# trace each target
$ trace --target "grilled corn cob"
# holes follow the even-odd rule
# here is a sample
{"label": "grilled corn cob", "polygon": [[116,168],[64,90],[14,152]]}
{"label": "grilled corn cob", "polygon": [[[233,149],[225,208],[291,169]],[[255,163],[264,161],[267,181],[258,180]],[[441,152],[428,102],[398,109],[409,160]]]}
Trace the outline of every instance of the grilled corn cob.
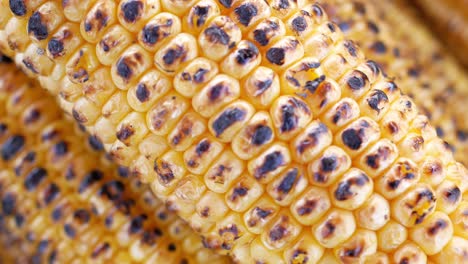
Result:
{"label": "grilled corn cob", "polygon": [[435,39],[424,25],[418,20],[411,7],[403,1],[392,1],[356,0],[352,1],[336,0],[322,1],[331,20],[341,28],[345,36],[356,41],[358,45],[362,47],[368,57],[378,63],[389,76],[393,76],[400,86],[403,92],[412,97],[421,110],[429,117],[439,136],[449,143],[454,150],[456,159],[468,164],[468,141],[466,136],[468,129],[463,105],[468,101],[468,79],[465,73]]}
{"label": "grilled corn cob", "polygon": [[9,254],[18,263],[201,263],[213,262],[227,263],[227,259],[215,255],[204,249],[201,239],[191,231],[188,225],[166,209],[164,205],[153,196],[150,190],[136,180],[128,178],[128,171],[123,168],[118,169],[104,158],[100,160],[98,152],[103,146],[94,138],[88,138],[88,144],[83,144],[86,139],[81,131],[74,131],[72,123],[64,119],[52,98],[12,66],[6,66],[0,63],[0,105],[0,221],[0,236]]}
{"label": "grilled corn cob", "polygon": [[447,44],[449,48],[453,51],[458,59],[466,66],[468,66],[468,1],[464,0],[443,0],[445,1],[438,0],[434,1],[424,0],[418,0],[413,2],[423,14],[429,23],[435,30],[441,40]]}
{"label": "grilled corn cob", "polygon": [[451,152],[409,97],[403,96],[395,83],[384,76],[376,63],[367,60],[355,43],[345,39],[337,26],[330,22],[321,6],[302,1],[154,0],[95,1],[33,2],[18,0],[11,4],[3,1],[11,11],[2,32],[4,49],[15,56],[15,61],[36,77],[53,93],[58,94],[63,108],[104,143],[111,156],[150,186],[155,193],[204,237],[205,246],[233,256],[235,260],[248,263],[295,263],[370,262],[423,263],[428,259],[434,262],[449,258],[454,261],[466,261],[467,233],[463,224],[463,194],[467,188],[467,170],[454,160]]}

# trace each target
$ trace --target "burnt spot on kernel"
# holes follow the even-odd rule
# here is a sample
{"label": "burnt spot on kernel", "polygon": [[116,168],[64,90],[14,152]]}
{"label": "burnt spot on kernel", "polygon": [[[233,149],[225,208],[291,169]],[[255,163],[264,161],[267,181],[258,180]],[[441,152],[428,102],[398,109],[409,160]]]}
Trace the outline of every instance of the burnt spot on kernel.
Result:
{"label": "burnt spot on kernel", "polygon": [[232,6],[232,0],[218,0],[224,7],[229,8]]}
{"label": "burnt spot on kernel", "polygon": [[353,129],[346,129],[342,134],[342,140],[344,144],[348,147],[353,150],[358,150],[361,146],[363,142],[362,141],[360,133],[357,130]]}
{"label": "burnt spot on kernel", "polygon": [[370,167],[374,169],[377,169],[380,165],[380,160],[384,160],[390,155],[391,151],[391,149],[387,147],[382,147],[378,149],[378,153],[376,154],[370,155],[366,157],[366,164]]}
{"label": "burnt spot on kernel", "polygon": [[273,47],[268,50],[266,54],[266,58],[272,63],[277,65],[281,65],[284,63],[285,55],[285,51],[283,48],[279,48]]}
{"label": "burnt spot on kernel", "polygon": [[79,186],[78,191],[80,193],[84,192],[86,189],[95,183],[99,181],[103,178],[103,173],[100,171],[96,170],[92,170],[91,172],[87,174],[81,182]]}
{"label": "burnt spot on kernel", "polygon": [[91,217],[91,216],[88,210],[84,209],[77,209],[73,214],[73,218],[81,224],[85,224],[89,222]]}
{"label": "burnt spot on kernel", "polygon": [[175,61],[186,56],[186,50],[181,46],[177,46],[174,50],[174,48],[169,49],[163,57],[162,60],[163,58],[164,63],[168,65],[172,65]]}
{"label": "burnt spot on kernel", "polygon": [[37,109],[31,109],[31,110],[27,112],[26,116],[24,117],[24,121],[27,125],[28,124],[32,123],[38,120],[41,116],[41,112]]}
{"label": "burnt spot on kernel", "polygon": [[299,16],[295,18],[294,18],[292,22],[291,22],[293,30],[299,32],[305,31],[304,30],[308,27],[307,22],[303,16]]}
{"label": "burnt spot on kernel", "polygon": [[460,130],[457,130],[456,135],[457,135],[457,139],[461,141],[466,141],[468,138],[468,133],[464,131]]}
{"label": "burnt spot on kernel", "polygon": [[44,179],[47,175],[47,171],[45,169],[41,168],[34,168],[26,177],[24,183],[24,187],[25,187],[27,191],[33,191]]}
{"label": "burnt spot on kernel", "polygon": [[60,192],[60,190],[58,186],[54,183],[52,183],[45,189],[44,194],[44,203],[47,205],[51,203],[55,198],[57,198]]}
{"label": "burnt spot on kernel", "polygon": [[120,141],[124,141],[128,139],[133,135],[135,134],[135,130],[134,130],[133,126],[129,125],[123,125],[119,131],[117,131],[116,136]]}
{"label": "burnt spot on kernel", "polygon": [[393,121],[391,122],[389,122],[387,126],[391,134],[395,134],[399,132],[399,127],[397,123]]}
{"label": "burnt spot on kernel", "polygon": [[256,30],[253,32],[254,36],[254,40],[262,46],[266,46],[269,42],[269,41],[266,30]]}
{"label": "burnt spot on kernel", "polygon": [[61,141],[57,143],[52,147],[52,150],[55,156],[62,156],[68,153],[68,146],[67,142],[63,141]]}
{"label": "burnt spot on kernel", "polygon": [[2,199],[1,203],[2,207],[2,210],[3,214],[8,215],[6,216],[11,215],[14,213],[16,205],[16,198],[14,194],[10,193],[6,193]]}
{"label": "burnt spot on kernel", "polygon": [[[142,37],[144,42],[150,44],[154,44],[160,39],[161,35],[161,30],[160,26],[156,25],[148,25],[143,28],[143,32]],[[163,35],[166,35],[168,33],[163,33]]]}
{"label": "burnt spot on kernel", "polygon": [[272,228],[273,229],[269,232],[269,236],[272,241],[277,241],[281,239],[285,236],[286,236],[288,231],[287,230],[284,226],[280,225],[277,225]]}
{"label": "burnt spot on kernel", "polygon": [[236,201],[238,197],[243,197],[248,194],[248,188],[244,186],[240,186],[235,188],[234,188],[233,192],[230,198],[231,201]]}
{"label": "burnt spot on kernel", "polygon": [[[95,29],[100,30],[106,26],[107,26],[108,20],[109,20],[109,16],[101,11],[102,10],[97,10],[94,17],[91,21],[96,23],[97,28]],[[86,32],[88,32],[92,30],[94,25],[88,22],[85,22],[84,24],[84,28]]]}
{"label": "burnt spot on kernel", "polygon": [[333,123],[336,124],[340,121],[340,119],[349,119],[352,113],[352,109],[351,105],[347,102],[342,103],[344,104],[340,104],[336,110],[336,113],[333,115],[332,120]]}
{"label": "burnt spot on kernel", "polygon": [[132,23],[136,21],[141,15],[141,13],[143,9],[143,3],[137,0],[135,1],[130,1],[123,4],[122,7],[123,12],[125,21],[129,23]]}
{"label": "burnt spot on kernel", "polygon": [[329,157],[325,157],[321,160],[320,167],[323,172],[330,172],[334,171],[337,167],[337,160],[335,156],[331,156]]}
{"label": "burnt spot on kernel", "polygon": [[350,190],[353,185],[362,186],[369,182],[370,181],[366,174],[361,174],[358,176],[339,183],[339,184],[337,188],[334,193],[335,198],[339,201],[343,201],[352,198],[353,195],[354,197],[354,193]]}
{"label": "burnt spot on kernel", "polygon": [[260,167],[256,169],[254,175],[256,179],[261,179],[266,174],[277,169],[279,167],[283,165],[284,165],[284,158],[281,152],[277,151],[274,152],[269,154],[265,157],[264,163],[260,166]]}
{"label": "burnt spot on kernel", "polygon": [[60,56],[64,50],[64,46],[62,41],[58,40],[59,39],[52,38],[48,43],[48,49],[52,56],[55,57]]}
{"label": "burnt spot on kernel", "polygon": [[79,123],[84,123],[88,121],[88,120],[85,115],[84,115],[80,113],[74,109],[72,111],[72,115],[75,120]]}
{"label": "burnt spot on kernel", "polygon": [[198,69],[196,73],[193,75],[193,79],[195,83],[201,83],[205,81],[205,74],[209,72],[207,69],[199,68],[201,69]]}
{"label": "burnt spot on kernel", "polygon": [[36,12],[31,15],[31,16],[28,22],[28,33],[31,34],[31,33],[39,40],[43,40],[47,38],[48,36],[48,31],[47,27],[42,21],[42,17],[41,13],[37,12]]}
{"label": "burnt spot on kernel", "polygon": [[379,113],[383,108],[378,106],[383,102],[388,102],[389,100],[387,96],[383,91],[379,90],[374,90],[372,95],[367,100],[368,105],[374,110],[378,112]]}
{"label": "burnt spot on kernel", "polygon": [[24,59],[23,58],[22,62],[25,67],[35,74],[38,74],[39,72],[36,68],[32,61],[28,58]]}
{"label": "burnt spot on kernel", "polygon": [[133,73],[132,69],[131,68],[128,64],[125,59],[120,59],[117,64],[117,74],[121,77],[128,80],[129,79],[132,77]]}
{"label": "burnt spot on kernel", "polygon": [[253,133],[251,140],[251,144],[255,145],[256,146],[260,146],[264,144],[269,141],[272,137],[273,133],[270,127],[263,125],[258,125]]}
{"label": "burnt spot on kernel", "polygon": [[309,92],[313,94],[316,90],[323,82],[326,78],[326,76],[325,75],[321,75],[320,77],[313,79],[315,80],[308,81],[306,82],[305,87]]}
{"label": "burnt spot on kernel", "polygon": [[210,42],[215,43],[219,43],[226,46],[230,44],[230,36],[222,29],[218,27],[214,26],[207,28],[204,32]]}
{"label": "burnt spot on kernel", "polygon": [[92,149],[96,151],[100,151],[104,149],[104,146],[102,142],[97,136],[93,135],[92,135],[88,137],[88,142]]}
{"label": "burnt spot on kernel", "polygon": [[9,3],[11,12],[17,16],[24,16],[27,12],[26,6],[24,0],[9,0]]}
{"label": "burnt spot on kernel", "polygon": [[67,236],[72,239],[76,237],[76,232],[75,228],[71,225],[69,224],[65,224],[64,227],[64,231]]}
{"label": "burnt spot on kernel", "polygon": [[222,95],[225,95],[229,94],[229,87],[225,86],[225,85],[223,82],[212,87],[208,93],[208,98],[209,96],[210,101],[215,101],[219,99]]}
{"label": "burnt spot on kernel", "polygon": [[0,54],[0,64],[8,64],[13,63],[13,60],[6,56],[2,54]]}
{"label": "burnt spot on kernel", "polygon": [[344,45],[348,52],[351,56],[356,57],[357,55],[357,48],[356,44],[352,41],[349,40],[344,42]]}
{"label": "burnt spot on kernel", "polygon": [[204,153],[209,150],[211,145],[209,141],[207,140],[202,140],[196,147],[196,152],[198,156],[202,156],[203,154]]}
{"label": "burnt spot on kernel", "polygon": [[269,78],[265,80],[257,80],[255,83],[256,88],[257,86],[257,90],[255,94],[256,95],[260,95],[264,93],[264,92],[270,88],[273,83],[273,78]]}
{"label": "burnt spot on kernel", "polygon": [[144,102],[148,101],[150,94],[150,93],[145,84],[139,83],[136,90],[136,96],[139,101],[143,103]]}
{"label": "burnt spot on kernel", "polygon": [[242,109],[237,108],[233,108],[225,111],[213,122],[212,127],[215,132],[217,137],[219,136],[228,128],[233,124],[238,121],[244,119],[246,115],[246,112]]}
{"label": "burnt spot on kernel", "polygon": [[368,60],[366,63],[367,67],[368,65],[370,69],[371,69],[374,74],[377,74],[381,72],[381,68],[380,67],[376,62],[372,60]]}
{"label": "burnt spot on kernel", "polygon": [[443,137],[444,135],[444,131],[441,127],[437,126],[436,127],[435,129],[438,137]]}
{"label": "burnt spot on kernel", "polygon": [[171,167],[169,163],[162,161],[159,165],[157,161],[157,159],[154,164],[154,171],[158,174],[159,180],[160,178],[162,182],[167,184],[168,183],[172,181],[175,177]]}
{"label": "burnt spot on kernel", "polygon": [[129,228],[129,232],[130,234],[134,234],[139,232],[142,230],[144,222],[148,219],[147,215],[143,214],[132,219]]}
{"label": "burnt spot on kernel", "polygon": [[62,208],[60,207],[58,207],[54,209],[51,214],[51,217],[53,221],[59,221],[61,219],[62,215]]}
{"label": "burnt spot on kernel", "polygon": [[326,133],[328,130],[326,126],[322,123],[320,123],[318,127],[309,133],[306,140],[302,140],[297,148],[297,150],[300,154],[304,153],[307,149],[311,147],[316,146],[320,138],[321,134]]}
{"label": "burnt spot on kernel", "polygon": [[295,113],[295,109],[293,105],[287,104],[288,105],[284,105],[281,107],[282,115],[282,123],[280,128],[281,132],[287,132],[292,130],[296,128],[297,127],[298,117]]}
{"label": "burnt spot on kernel", "polygon": [[1,149],[1,156],[4,161],[8,161],[12,159],[19,151],[21,151],[24,145],[25,138],[23,136],[19,135],[14,135],[9,138],[6,141],[3,145]]}
{"label": "burnt spot on kernel", "polygon": [[461,191],[458,187],[454,187],[454,188],[447,190],[444,194],[444,195],[448,201],[453,202],[451,203],[456,203],[459,199],[461,196]]}
{"label": "burnt spot on kernel", "polygon": [[91,254],[91,258],[96,258],[100,256],[100,255],[105,253],[106,251],[110,249],[110,244],[108,242],[104,242],[104,243],[96,247]]}
{"label": "burnt spot on kernel", "polygon": [[383,54],[386,53],[387,49],[385,45],[382,41],[377,41],[373,43],[370,48],[374,51],[379,54]]}
{"label": "burnt spot on kernel", "polygon": [[277,188],[278,191],[285,194],[289,193],[290,191],[293,187],[295,182],[298,177],[298,170],[299,169],[295,168],[294,169],[288,172],[286,176],[281,182]]}
{"label": "burnt spot on kernel", "polygon": [[236,57],[236,62],[241,65],[244,65],[256,58],[258,56],[259,52],[258,48],[256,46],[249,42],[248,44],[248,48],[244,49],[240,49]]}
{"label": "burnt spot on kernel", "polygon": [[316,208],[318,204],[318,202],[316,199],[312,200],[308,200],[310,199],[306,200],[305,204],[298,208],[297,209],[297,213],[301,216],[307,215],[313,212]]}
{"label": "burnt spot on kernel", "polygon": [[115,180],[114,180],[104,184],[101,188],[98,193],[98,195],[104,196],[108,199],[113,201],[118,200],[122,198],[125,187],[123,183],[119,181]]}
{"label": "burnt spot on kernel", "polygon": [[441,219],[440,219],[436,221],[433,226],[428,229],[427,232],[430,236],[434,236],[437,235],[438,232],[444,229],[448,226],[448,223],[445,221]]}
{"label": "burnt spot on kernel", "polygon": [[365,86],[366,82],[366,81],[362,76],[356,75],[348,79],[347,82],[348,86],[353,90],[357,90],[361,89]]}
{"label": "burnt spot on kernel", "polygon": [[250,3],[245,3],[236,8],[235,9],[234,11],[236,14],[240,23],[245,26],[247,26],[249,25],[252,18],[256,16],[258,11],[256,6]]}
{"label": "burnt spot on kernel", "polygon": [[129,174],[129,169],[126,167],[122,166],[118,166],[118,167],[117,171],[119,176],[123,178],[128,178]]}
{"label": "burnt spot on kernel", "polygon": [[175,244],[171,243],[168,245],[168,249],[171,253],[172,252],[176,251],[177,248]]}
{"label": "burnt spot on kernel", "polygon": [[194,11],[195,14],[198,18],[197,23],[197,27],[199,27],[203,25],[206,21],[209,9],[209,7],[199,6],[195,6]]}

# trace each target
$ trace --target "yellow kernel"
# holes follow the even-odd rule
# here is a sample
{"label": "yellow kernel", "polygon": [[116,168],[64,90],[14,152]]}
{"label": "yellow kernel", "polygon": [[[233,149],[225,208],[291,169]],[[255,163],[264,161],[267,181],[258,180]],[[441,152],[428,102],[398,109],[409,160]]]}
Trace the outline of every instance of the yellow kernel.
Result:
{"label": "yellow kernel", "polygon": [[250,41],[242,40],[232,52],[225,57],[220,66],[223,72],[232,76],[239,79],[250,73],[250,72],[260,64],[261,58],[258,48]]}
{"label": "yellow kernel", "polygon": [[331,205],[330,199],[327,191],[321,188],[317,187],[309,187],[307,191],[299,196],[291,205],[291,210],[292,214],[301,224],[306,225],[310,225],[314,224],[330,209]]}
{"label": "yellow kernel", "polygon": [[[184,21],[183,25],[186,31],[195,34],[193,35],[198,35],[202,29],[211,19],[220,15],[220,10],[218,4],[212,0],[201,0],[196,3],[190,10],[186,16],[184,17]],[[200,14],[199,10],[204,10],[204,13]]]}
{"label": "yellow kernel", "polygon": [[415,184],[412,188],[402,195],[401,195],[391,203],[391,207],[392,217],[405,226],[410,227],[420,224],[428,217],[432,214],[435,209],[436,203],[435,205],[436,199],[435,194],[431,187],[425,184]]}
{"label": "yellow kernel", "polygon": [[90,43],[96,43],[101,40],[101,38],[107,28],[108,28],[116,22],[116,13],[117,7],[114,1],[99,0],[94,5],[87,13],[80,23],[81,34],[84,39]]}
{"label": "yellow kernel", "polygon": [[170,39],[175,36],[181,32],[181,23],[180,19],[176,16],[170,13],[163,12],[158,14],[149,20],[140,31],[138,35],[138,41],[141,46],[145,49],[151,52],[156,52],[162,45],[166,40]]}
{"label": "yellow kernel", "polygon": [[421,224],[417,226],[410,231],[410,236],[412,240],[416,242],[427,255],[433,255],[441,251],[446,244],[452,239],[453,233],[453,228],[450,219],[446,214],[436,211]]}
{"label": "yellow kernel", "polygon": [[309,107],[303,100],[298,97],[292,96],[281,96],[275,100],[273,104],[270,109],[270,114],[272,118],[273,124],[275,126],[276,132],[277,137],[284,140],[288,140],[290,139],[302,131],[312,119],[313,115]]}
{"label": "yellow kernel", "polygon": [[204,58],[197,58],[192,61],[184,68],[174,77],[174,88],[181,94],[187,97],[193,97],[204,85],[218,74],[218,67],[214,62]]}
{"label": "yellow kernel", "polygon": [[362,262],[366,257],[376,253],[377,249],[377,238],[376,234],[372,231],[367,230],[363,229],[358,229],[351,238],[339,246],[334,249],[336,257],[344,263],[351,263]]}
{"label": "yellow kernel", "polygon": [[199,141],[187,150],[184,154],[184,159],[185,167],[191,172],[197,174],[201,174],[206,171],[213,160],[213,157],[217,157],[222,151],[224,147],[221,143],[213,138],[209,137],[205,137]]}
{"label": "yellow kernel", "polygon": [[119,57],[123,50],[130,46],[132,42],[132,38],[131,33],[126,30],[120,25],[114,25],[107,30],[101,39],[96,46],[96,53],[98,58],[101,63],[107,66],[111,66]]}
{"label": "yellow kernel", "polygon": [[300,234],[302,227],[290,214],[288,210],[284,210],[279,212],[275,219],[273,219],[269,226],[265,229],[261,236],[261,240],[267,248],[274,250],[283,249],[296,239],[299,234]]}
{"label": "yellow kernel", "polygon": [[348,239],[354,232],[356,228],[356,224],[353,216],[351,212],[346,211],[339,209],[332,209],[329,213],[322,218],[318,223],[313,226],[312,231],[316,240],[325,248],[333,248],[339,245]]}
{"label": "yellow kernel", "polygon": [[155,102],[168,92],[171,88],[171,84],[170,80],[163,76],[159,71],[155,70],[150,70],[142,76],[139,80],[137,84],[131,86],[128,90],[127,97],[128,103],[132,109],[137,111],[142,112],[149,110]]}
{"label": "yellow kernel", "polygon": [[423,264],[427,263],[427,257],[425,253],[415,244],[411,242],[409,242],[405,244],[398,248],[398,250],[394,253],[393,258],[394,263],[398,263],[407,262],[413,264]]}
{"label": "yellow kernel", "polygon": [[371,230],[378,230],[384,226],[390,219],[390,207],[388,202],[385,198],[378,194],[373,193],[369,198],[362,206],[355,211],[356,220],[358,226]]}
{"label": "yellow kernel", "polygon": [[134,84],[137,80],[139,76],[143,73],[151,66],[151,62],[149,54],[145,51],[138,45],[135,44],[126,49],[120,56],[116,62],[112,66],[111,70],[112,78],[116,86],[121,89],[126,90]]}
{"label": "yellow kernel", "polygon": [[165,96],[156,102],[152,108],[147,112],[146,121],[147,126],[154,134],[159,135],[165,135],[169,133],[188,109],[189,105],[188,101],[180,95],[175,93],[170,93]]}
{"label": "yellow kernel", "polygon": [[152,190],[159,194],[166,195],[173,191],[177,184],[185,175],[186,171],[183,165],[182,153],[171,150],[161,157],[157,157],[154,163],[154,170],[156,173],[156,179],[151,184]]}
{"label": "yellow kernel", "polygon": [[356,101],[350,98],[344,98],[334,104],[330,109],[323,114],[323,121],[332,132],[335,132],[359,117],[360,117],[360,106],[356,102]]}
{"label": "yellow kernel", "polygon": [[262,195],[264,191],[262,185],[257,182],[254,178],[249,175],[245,175],[237,180],[237,182],[226,192],[225,199],[227,204],[233,211],[238,212],[242,212],[246,210]]}
{"label": "yellow kernel", "polygon": [[117,12],[117,17],[121,25],[122,25],[130,31],[134,32],[138,31],[149,18],[155,15],[160,12],[160,7],[159,0],[148,0],[144,1],[132,0],[125,0],[120,2]]}
{"label": "yellow kernel", "polygon": [[[241,174],[244,170],[245,164],[235,156],[231,151],[224,151],[214,162],[208,170],[204,175],[204,181],[208,188],[213,191],[219,193],[223,193],[227,192],[230,187],[233,183]],[[214,155],[210,158],[213,159]]]}
{"label": "yellow kernel", "polygon": [[266,67],[260,66],[255,69],[248,75],[243,84],[243,90],[245,93],[246,99],[251,103],[258,109],[265,109],[269,107],[275,99],[279,96],[280,90],[280,85],[278,75],[272,70]]}

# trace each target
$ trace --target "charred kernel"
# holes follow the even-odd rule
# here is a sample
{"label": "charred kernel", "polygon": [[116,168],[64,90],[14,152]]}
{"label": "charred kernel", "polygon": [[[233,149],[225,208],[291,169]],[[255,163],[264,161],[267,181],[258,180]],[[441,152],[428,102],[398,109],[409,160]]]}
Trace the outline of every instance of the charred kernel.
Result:
{"label": "charred kernel", "polygon": [[263,144],[268,141],[272,138],[273,133],[270,127],[269,126],[259,125],[254,130],[252,137],[251,143],[258,146]]}
{"label": "charred kernel", "polygon": [[249,25],[252,18],[256,16],[258,11],[256,6],[250,3],[245,3],[236,8],[235,8],[234,12],[235,12],[238,18],[238,20],[242,25],[247,26]]}
{"label": "charred kernel", "polygon": [[225,111],[213,122],[212,127],[215,132],[215,136],[219,136],[228,128],[234,123],[243,119],[244,119],[247,113],[241,109],[237,108],[233,108],[231,109],[227,109],[227,111]]}
{"label": "charred kernel", "polygon": [[294,30],[300,32],[304,31],[307,27],[307,22],[304,17],[300,16],[299,16],[295,18],[294,18],[292,22],[292,26]]}
{"label": "charred kernel", "polygon": [[401,195],[394,200],[391,205],[391,209],[392,217],[407,227],[411,227],[423,223],[426,218],[432,214],[435,209],[436,205],[436,197],[434,191],[428,185],[422,184],[418,184],[402,195]]}
{"label": "charred kernel", "polygon": [[342,133],[342,137],[343,143],[351,149],[356,150],[360,148],[362,143],[362,140],[360,136],[359,135],[359,131],[357,131],[354,129],[347,129]]}
{"label": "charred kernel", "polygon": [[51,203],[55,198],[57,198],[60,192],[60,188],[54,183],[52,183],[45,189],[44,194],[44,203],[47,205]]}
{"label": "charred kernel", "polygon": [[292,213],[297,220],[301,223],[305,225],[309,225],[313,224],[317,221],[331,208],[331,204],[330,199],[328,193],[324,189],[316,187],[310,187],[307,191],[302,194],[292,203],[291,208]]}
{"label": "charred kernel", "polygon": [[426,254],[431,255],[435,254],[439,252],[449,243],[452,238],[453,234],[453,229],[452,224],[450,218],[446,214],[436,211],[421,224],[412,229],[410,235],[411,239],[417,243],[424,251]]}
{"label": "charred kernel", "polygon": [[232,4],[232,0],[217,0],[226,8],[230,8]]}
{"label": "charred kernel", "polygon": [[356,228],[356,224],[354,218],[351,212],[338,209],[333,209],[314,226],[312,231],[317,241],[323,246],[327,248],[333,248],[337,246],[347,240],[354,232]]}
{"label": "charred kernel", "polygon": [[381,104],[384,103],[388,103],[389,100],[387,96],[383,91],[379,90],[374,90],[370,97],[368,99],[367,97],[367,102],[370,107],[374,110],[378,112],[380,112],[382,109]]}
{"label": "charred kernel", "polygon": [[92,135],[88,137],[88,142],[92,149],[96,151],[100,151],[104,149],[104,146],[102,142],[97,136]]}
{"label": "charred kernel", "polygon": [[73,214],[73,218],[81,224],[85,224],[89,222],[91,217],[91,215],[89,211],[85,209],[77,209]]}
{"label": "charred kernel", "polygon": [[11,12],[17,16],[23,16],[26,14],[27,10],[25,2],[24,1],[26,0],[9,0],[9,4]]}
{"label": "charred kernel", "polygon": [[2,199],[1,201],[2,209],[3,214],[8,215],[13,215],[14,212],[16,207],[16,196],[11,193],[6,193]]}
{"label": "charred kernel", "polygon": [[348,172],[344,174],[340,180],[332,186],[333,203],[340,208],[353,210],[361,206],[367,199],[372,193],[373,189],[373,184],[371,179],[364,173],[356,169],[353,169]]}
{"label": "charred kernel", "polygon": [[269,18],[259,24],[254,30],[249,33],[249,38],[255,43],[262,47],[267,46],[275,37],[285,35],[285,29],[284,25],[280,19],[274,18]]}
{"label": "charred kernel", "polygon": [[139,1],[128,1],[130,2],[126,2],[122,5],[122,9],[124,16],[124,18],[126,22],[130,23],[134,22],[140,17],[143,10],[143,3]]}
{"label": "charred kernel", "polygon": [[30,34],[34,34],[35,38],[39,40],[43,40],[47,38],[48,36],[48,31],[47,27],[42,21],[42,17],[41,13],[37,12],[34,12],[29,19],[28,24],[28,33]]}
{"label": "charred kernel", "polygon": [[143,228],[144,222],[148,219],[147,215],[145,215],[143,214],[136,217],[131,220],[129,228],[129,233],[132,234],[139,233]]}
{"label": "charred kernel", "polygon": [[312,161],[323,149],[330,145],[332,141],[331,132],[325,124],[316,120],[310,123],[291,143],[293,149],[293,153],[296,157],[298,162],[305,163]]}
{"label": "charred kernel", "polygon": [[4,161],[8,161],[14,157],[19,151],[21,151],[25,143],[25,139],[23,136],[19,135],[14,135],[6,140],[3,144],[1,148],[1,154],[2,158]]}
{"label": "charred kernel", "polygon": [[61,142],[56,143],[52,148],[54,155],[59,157],[65,155],[67,152],[68,154],[68,146],[67,142],[63,141],[59,141]]}
{"label": "charred kernel", "polygon": [[387,48],[383,42],[381,41],[377,41],[373,43],[370,48],[377,53],[381,54],[386,53],[387,49]]}
{"label": "charred kernel", "polygon": [[120,181],[113,180],[104,184],[98,192],[99,195],[104,196],[108,199],[111,200],[118,200],[122,198],[125,187],[123,183]]}
{"label": "charred kernel", "polygon": [[284,61],[286,54],[284,49],[282,48],[272,48],[268,50],[266,54],[266,58],[272,63],[277,65],[281,65],[285,62]]}
{"label": "charred kernel", "polygon": [[63,42],[57,39],[51,39],[48,43],[48,51],[55,57],[61,55],[64,50],[64,46]]}
{"label": "charred kernel", "polygon": [[335,146],[330,146],[325,150],[320,158],[316,160],[309,164],[308,169],[310,181],[319,186],[328,186],[336,181],[339,176],[343,173],[348,170],[351,165],[351,159],[342,149]]}
{"label": "charred kernel", "polygon": [[312,113],[308,105],[301,99],[297,97],[293,96],[281,96],[274,102],[270,110],[271,115],[279,138],[287,140],[289,139],[301,131],[307,124],[312,118]]}
{"label": "charred kernel", "polygon": [[44,179],[47,175],[47,171],[45,169],[41,168],[34,168],[26,177],[24,183],[24,187],[25,187],[27,191],[33,191]]}
{"label": "charred kernel", "polygon": [[97,170],[93,170],[84,177],[80,184],[78,188],[78,192],[81,193],[85,192],[88,187],[99,181],[103,178],[103,174],[101,171]]}
{"label": "charred kernel", "polygon": [[396,197],[404,192],[410,187],[419,181],[418,167],[415,163],[408,159],[404,158],[400,158],[385,174],[378,178],[376,182],[376,190],[380,192],[382,195],[388,199],[392,199]]}

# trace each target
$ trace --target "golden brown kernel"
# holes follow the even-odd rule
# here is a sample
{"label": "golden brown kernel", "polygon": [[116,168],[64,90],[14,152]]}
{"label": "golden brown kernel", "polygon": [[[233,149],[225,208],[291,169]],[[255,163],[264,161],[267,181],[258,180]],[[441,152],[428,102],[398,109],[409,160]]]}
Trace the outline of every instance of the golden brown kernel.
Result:
{"label": "golden brown kernel", "polygon": [[181,24],[180,19],[176,16],[172,14],[163,12],[158,14],[148,21],[140,31],[138,35],[138,42],[147,50],[153,52],[157,51],[161,46],[164,41],[180,33],[181,31]]}
{"label": "golden brown kernel", "polygon": [[257,157],[249,162],[247,167],[250,174],[258,180],[263,183],[267,183],[273,179],[287,167],[291,161],[289,150],[286,145],[279,143],[273,145],[264,151]]}
{"label": "golden brown kernel", "polygon": [[[205,182],[208,188],[213,191],[219,193],[223,193],[227,192],[230,187],[236,180],[240,176],[244,169],[244,163],[236,157],[233,153],[229,151],[224,151],[221,155],[211,166],[208,170],[204,175]],[[204,146],[200,144],[200,148],[203,148]]]}
{"label": "golden brown kernel", "polygon": [[298,97],[294,96],[281,96],[275,100],[270,110],[270,114],[272,118],[273,123],[276,129],[276,134],[278,138],[285,140],[289,140],[295,135],[301,132],[304,127],[310,122],[313,116],[311,111],[307,104],[303,100]]}
{"label": "golden brown kernel", "polygon": [[254,108],[248,103],[240,100],[230,104],[223,109],[217,114],[211,117],[208,123],[208,127],[211,134],[215,136],[222,142],[230,142],[234,136],[249,120],[252,116],[254,112]]}
{"label": "golden brown kernel", "polygon": [[223,16],[218,16],[211,21],[200,34],[198,39],[198,43],[203,53],[207,58],[212,60],[217,61],[221,60],[228,52],[238,44],[242,37],[241,31],[236,24],[229,17]]}
{"label": "golden brown kernel", "polygon": [[355,232],[356,226],[354,218],[351,212],[346,211],[339,209],[332,209],[329,213],[322,218],[318,223],[313,226],[312,231],[316,239],[323,247],[328,248],[333,248],[339,245],[348,239]]}
{"label": "golden brown kernel", "polygon": [[81,34],[84,39],[91,43],[95,43],[99,41],[107,28],[115,23],[116,19],[116,13],[117,7],[114,2],[102,1],[97,1],[97,3],[89,10],[84,19],[80,22]]}
{"label": "golden brown kernel", "polygon": [[350,168],[351,164],[351,160],[349,156],[342,149],[335,146],[330,146],[323,152],[321,157],[308,165],[308,172],[309,180],[316,185],[321,186],[328,186],[335,182],[342,174]]}
{"label": "golden brown kernel", "polygon": [[286,206],[290,204],[296,196],[298,196],[307,186],[307,181],[305,173],[303,167],[296,165],[294,165],[289,168],[280,174],[278,177],[268,184],[267,189],[268,194],[273,198],[276,203],[282,206]]}
{"label": "golden brown kernel", "polygon": [[306,192],[302,194],[292,203],[291,207],[291,211],[293,215],[301,224],[306,225],[312,225],[316,223],[330,208],[331,204],[329,196],[327,192],[321,188],[317,187],[310,187]]}

